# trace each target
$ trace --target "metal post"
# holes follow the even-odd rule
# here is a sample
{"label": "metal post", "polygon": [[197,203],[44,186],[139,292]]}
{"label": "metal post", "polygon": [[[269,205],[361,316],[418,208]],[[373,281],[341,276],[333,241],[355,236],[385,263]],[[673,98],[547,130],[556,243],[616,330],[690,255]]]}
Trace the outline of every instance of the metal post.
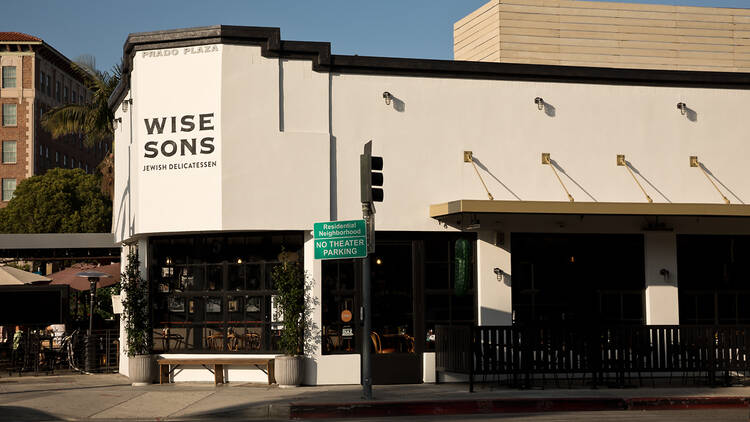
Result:
{"label": "metal post", "polygon": [[93,320],[95,299],[96,285],[99,279],[95,277],[89,277],[90,287],[90,309],[89,326],[86,339],[86,341],[85,372],[92,372],[96,366],[96,341],[93,335]]}
{"label": "metal post", "polygon": [[[362,339],[362,377],[363,399],[372,401],[371,357],[371,326],[372,322],[370,308],[371,310],[371,274],[369,253],[371,249],[368,238],[368,254],[363,258],[362,265],[362,304],[364,324]],[[363,216],[366,222],[368,235],[371,233],[371,226],[372,218],[371,209],[369,204],[363,204]]]}
{"label": "metal post", "polygon": [[93,329],[93,318],[95,298],[96,286],[97,281],[98,283],[98,278],[89,278],[90,286],[90,318],[89,324],[88,335],[91,336]]}

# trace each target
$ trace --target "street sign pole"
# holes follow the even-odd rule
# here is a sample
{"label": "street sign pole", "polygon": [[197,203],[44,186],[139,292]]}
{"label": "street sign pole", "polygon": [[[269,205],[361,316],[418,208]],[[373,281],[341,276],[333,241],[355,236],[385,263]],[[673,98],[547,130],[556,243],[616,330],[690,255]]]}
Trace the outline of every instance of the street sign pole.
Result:
{"label": "street sign pole", "polygon": [[362,345],[362,377],[363,399],[372,400],[371,348],[372,317],[371,312],[371,267],[370,254],[375,252],[375,224],[374,219],[375,211],[374,202],[382,202],[384,197],[382,186],[383,186],[383,161],[382,157],[372,156],[372,140],[364,144],[364,150],[360,158],[360,178],[361,200],[366,233],[366,252],[362,262],[362,314],[363,322]]}
{"label": "street sign pole", "polygon": [[[370,336],[371,328],[371,275],[369,254],[370,250],[370,244],[368,244],[368,254],[362,260],[362,309],[364,324],[362,338],[362,377],[363,399],[372,401],[371,355],[371,340]],[[371,231],[373,216],[371,212],[370,204],[363,204],[363,217],[366,223],[368,235],[368,242]]]}

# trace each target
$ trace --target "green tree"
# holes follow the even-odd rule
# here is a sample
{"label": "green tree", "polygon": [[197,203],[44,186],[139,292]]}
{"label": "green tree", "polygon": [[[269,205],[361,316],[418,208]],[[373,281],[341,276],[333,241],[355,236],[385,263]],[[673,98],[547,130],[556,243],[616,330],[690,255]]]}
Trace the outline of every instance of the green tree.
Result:
{"label": "green tree", "polygon": [[149,354],[151,347],[151,331],[149,314],[148,281],[141,278],[139,259],[136,247],[129,246],[127,266],[121,276],[121,288],[124,295],[122,303],[123,307],[123,315],[127,337],[126,352],[129,357]]}
{"label": "green tree", "polygon": [[[73,65],[73,69],[81,75],[87,88],[92,95],[88,102],[80,104],[66,104],[55,108],[46,113],[42,118],[42,127],[49,132],[55,138],[68,135],[81,134],[84,138],[84,144],[91,147],[100,142],[110,143],[113,139],[114,127],[113,129],[114,112],[108,105],[108,100],[119,83],[121,76],[120,66],[115,66],[110,72],[95,70],[93,60],[89,59]],[[112,197],[114,160],[111,154],[102,161],[98,167],[102,174],[101,185],[102,191]]]}
{"label": "green tree", "polygon": [[112,202],[102,192],[99,186],[99,177],[87,174],[81,169],[68,169],[56,168],[48,171],[43,175],[36,176],[23,180],[16,190],[13,198],[6,207],[0,210],[0,233],[41,233],[110,232],[111,226]]}

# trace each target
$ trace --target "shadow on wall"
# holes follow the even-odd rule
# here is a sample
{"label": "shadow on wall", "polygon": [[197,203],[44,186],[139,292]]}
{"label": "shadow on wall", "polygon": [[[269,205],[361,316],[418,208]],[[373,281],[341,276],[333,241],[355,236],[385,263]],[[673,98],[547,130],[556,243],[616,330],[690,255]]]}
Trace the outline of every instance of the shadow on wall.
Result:
{"label": "shadow on wall", "polygon": [[399,112],[405,112],[405,102],[400,99],[399,98],[392,95],[391,96],[392,106],[394,110],[395,110]]}
{"label": "shadow on wall", "polygon": [[698,115],[696,111],[688,107],[686,107],[686,116],[689,121],[693,122],[697,122],[698,120]]}
{"label": "shadow on wall", "polygon": [[303,365],[305,373],[303,380],[304,385],[317,385],[318,364],[314,357],[310,356],[305,356]]}
{"label": "shadow on wall", "polygon": [[486,172],[497,182],[510,193],[518,200],[522,199],[517,195],[506,185],[495,176],[481,161],[474,156],[473,160],[477,165],[479,167]]}
{"label": "shadow on wall", "polygon": [[556,108],[552,105],[546,102],[543,105],[545,114],[550,117],[555,117],[556,115]]}
{"label": "shadow on wall", "polygon": [[592,201],[597,202],[598,202],[596,198],[595,198],[585,189],[562,168],[555,160],[551,159],[550,164],[552,165],[564,175],[574,184],[589,197]]}
{"label": "shadow on wall", "polygon": [[499,325],[512,325],[512,314],[508,312],[482,306],[479,313],[479,320],[480,324],[484,326]]}
{"label": "shadow on wall", "polygon": [[507,286],[510,287],[512,287],[512,275],[508,274],[509,273],[504,273],[502,277],[502,283]]}
{"label": "shadow on wall", "polygon": [[655,186],[651,183],[651,181],[644,176],[635,166],[633,166],[631,162],[627,161],[625,161],[626,165],[636,174],[643,180],[669,203],[673,202]]}
{"label": "shadow on wall", "polygon": [[330,215],[331,221],[336,221],[338,213],[337,206],[337,153],[337,138],[331,133],[329,144],[329,155],[330,161],[329,178],[330,182],[329,191],[329,199]]}
{"label": "shadow on wall", "polygon": [[746,203],[742,200],[720,180],[701,162],[699,164],[702,169],[712,178],[717,182],[730,194],[741,204],[745,204]]}

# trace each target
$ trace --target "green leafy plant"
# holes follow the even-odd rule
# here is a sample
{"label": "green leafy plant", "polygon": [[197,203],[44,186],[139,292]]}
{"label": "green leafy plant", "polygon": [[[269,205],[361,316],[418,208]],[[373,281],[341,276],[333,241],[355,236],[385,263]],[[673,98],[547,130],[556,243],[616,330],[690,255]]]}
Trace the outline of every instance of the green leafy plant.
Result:
{"label": "green leafy plant", "polygon": [[125,320],[125,328],[127,336],[127,355],[131,357],[138,355],[146,355],[150,353],[150,323],[148,311],[148,282],[142,278],[140,274],[138,254],[135,247],[131,246],[128,253],[128,262],[124,273],[121,278],[121,290],[125,296],[122,301],[123,309],[123,316]]}
{"label": "green leafy plant", "polygon": [[[121,80],[121,70],[119,66],[113,67],[111,71],[101,71],[96,69],[94,60],[90,57],[79,58],[78,63],[73,63],[72,68],[81,78],[90,94],[85,102],[64,104],[57,107],[45,113],[41,120],[42,127],[52,135],[53,139],[69,135],[83,135],[83,143],[91,148],[99,142],[112,144],[114,129],[113,125],[114,117],[114,110],[108,106],[108,101]],[[98,166],[101,173],[100,183],[102,192],[111,198],[113,193],[114,177],[114,157],[110,152]]]}
{"label": "green leafy plant", "polygon": [[107,232],[111,231],[112,201],[101,193],[98,176],[87,174],[81,169],[72,169],[54,168],[41,175],[34,176],[24,180],[20,183],[7,207],[0,209],[0,233],[82,233]]}
{"label": "green leafy plant", "polygon": [[279,344],[282,351],[287,355],[291,356],[302,355],[305,350],[305,334],[308,329],[312,328],[310,310],[304,305],[308,298],[311,284],[298,262],[285,262],[275,267],[272,272],[272,279],[278,292],[276,297],[277,315],[282,321],[283,327]]}

